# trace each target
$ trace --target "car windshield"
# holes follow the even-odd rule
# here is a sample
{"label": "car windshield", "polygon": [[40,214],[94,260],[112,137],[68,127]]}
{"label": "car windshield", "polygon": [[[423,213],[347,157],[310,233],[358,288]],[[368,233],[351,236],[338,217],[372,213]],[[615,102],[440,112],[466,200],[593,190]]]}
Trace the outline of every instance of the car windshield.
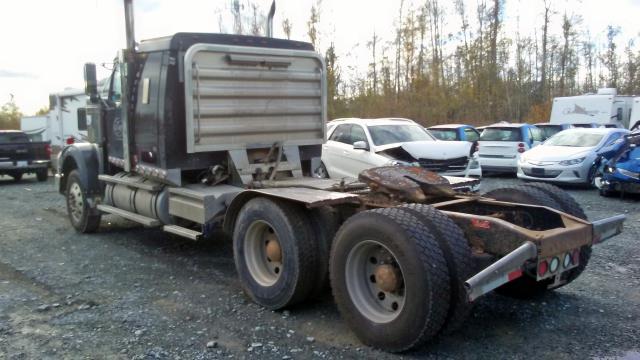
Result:
{"label": "car windshield", "polygon": [[459,140],[457,132],[455,129],[446,129],[442,128],[440,129],[429,129],[428,131],[435,137],[440,140],[445,140],[454,141]]}
{"label": "car windshield", "polygon": [[495,127],[485,128],[481,135],[479,139],[481,141],[522,141],[522,136],[520,128],[508,127],[503,128]]}
{"label": "car windshield", "polygon": [[542,131],[543,135],[543,139],[547,139],[563,130],[561,125],[535,125]]}
{"label": "car windshield", "polygon": [[373,144],[378,146],[396,143],[419,141],[434,141],[434,139],[425,129],[418,125],[397,124],[399,125],[392,124],[394,125],[377,125],[368,127]]}
{"label": "car windshield", "polygon": [[592,147],[597,145],[603,138],[604,134],[600,133],[591,133],[575,131],[564,131],[553,136],[547,140],[544,144],[546,146],[557,146],[580,147]]}

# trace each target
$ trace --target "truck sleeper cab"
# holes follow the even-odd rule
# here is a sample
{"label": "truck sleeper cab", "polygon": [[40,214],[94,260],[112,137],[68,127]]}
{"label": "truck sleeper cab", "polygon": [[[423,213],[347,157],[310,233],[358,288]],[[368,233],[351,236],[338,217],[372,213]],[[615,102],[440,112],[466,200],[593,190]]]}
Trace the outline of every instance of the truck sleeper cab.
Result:
{"label": "truck sleeper cab", "polygon": [[[112,214],[197,241],[211,235],[217,227],[232,236],[235,267],[246,295],[268,309],[282,309],[321,294],[330,282],[340,312],[363,343],[397,353],[420,346],[438,333],[460,327],[470,310],[472,301],[495,288],[523,278],[538,294],[567,284],[577,277],[587,264],[591,246],[620,233],[624,216],[589,224],[581,214],[566,214],[570,206],[562,201],[554,202],[546,190],[530,187],[508,190],[482,197],[464,195],[464,190],[477,183],[473,178],[451,181],[418,167],[394,166],[365,170],[355,182],[313,178],[310,171],[319,164],[321,146],[326,139],[326,83],[324,62],[309,44],[284,40],[231,35],[182,33],[133,46],[134,42],[119,56],[118,72],[113,72],[108,99],[98,98],[94,66],[84,66],[87,86],[90,143],[68,145],[59,156],[58,190],[65,195],[70,222],[79,232],[96,232],[103,214]],[[122,82],[120,98],[113,90]]]}

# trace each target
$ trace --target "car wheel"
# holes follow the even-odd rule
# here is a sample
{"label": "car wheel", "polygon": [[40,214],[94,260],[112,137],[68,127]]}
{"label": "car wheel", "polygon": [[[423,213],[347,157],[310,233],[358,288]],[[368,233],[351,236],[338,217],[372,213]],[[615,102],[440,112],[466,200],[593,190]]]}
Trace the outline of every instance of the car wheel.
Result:
{"label": "car wheel", "polygon": [[313,176],[317,178],[326,179],[327,179],[330,177],[327,170],[325,165],[321,162],[320,166],[314,170]]}

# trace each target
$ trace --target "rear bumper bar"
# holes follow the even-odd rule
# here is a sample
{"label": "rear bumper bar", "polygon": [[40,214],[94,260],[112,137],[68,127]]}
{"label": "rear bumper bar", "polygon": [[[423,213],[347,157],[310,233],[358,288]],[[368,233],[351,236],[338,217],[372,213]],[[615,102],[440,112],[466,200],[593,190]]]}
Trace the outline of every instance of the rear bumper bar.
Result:
{"label": "rear bumper bar", "polygon": [[[541,249],[531,241],[527,241],[517,248],[466,281],[465,284],[469,301],[473,301],[479,297],[495,289],[500,286],[518,278],[523,275],[524,266],[528,262],[537,258]],[[626,216],[622,214],[592,222],[592,245],[601,243],[621,233]]]}
{"label": "rear bumper bar", "polygon": [[592,222],[593,228],[593,244],[601,243],[621,233],[623,228],[623,224],[626,219],[626,215],[617,215],[612,217],[599,220]]}

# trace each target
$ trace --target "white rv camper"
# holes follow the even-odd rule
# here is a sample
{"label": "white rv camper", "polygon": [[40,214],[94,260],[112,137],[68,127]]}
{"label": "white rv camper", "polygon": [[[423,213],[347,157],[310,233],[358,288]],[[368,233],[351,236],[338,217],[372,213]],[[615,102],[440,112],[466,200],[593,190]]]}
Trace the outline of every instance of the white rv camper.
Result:
{"label": "white rv camper", "polygon": [[600,126],[629,128],[630,117],[634,99],[633,96],[623,95],[617,95],[616,89],[610,88],[598,89],[597,94],[587,94],[578,96],[554,98],[551,112],[550,123],[555,124],[596,124]]}
{"label": "white rv camper", "polygon": [[49,115],[39,115],[37,116],[26,116],[21,118],[20,126],[20,130],[24,132],[29,137],[31,141],[50,141],[51,139],[49,121]]}
{"label": "white rv camper", "polygon": [[636,129],[640,128],[640,97],[635,97],[633,101],[633,105],[632,107],[629,125],[629,129],[633,129],[635,126],[635,130]]}

